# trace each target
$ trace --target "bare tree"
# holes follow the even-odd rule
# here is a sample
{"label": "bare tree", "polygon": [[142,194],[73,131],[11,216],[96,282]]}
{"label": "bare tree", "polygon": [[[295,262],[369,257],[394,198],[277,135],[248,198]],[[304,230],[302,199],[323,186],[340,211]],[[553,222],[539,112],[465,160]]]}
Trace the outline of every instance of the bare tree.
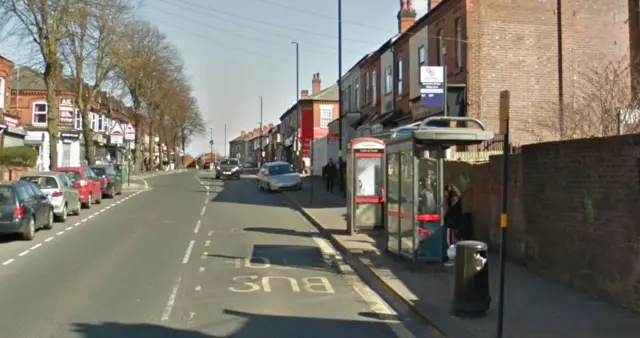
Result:
{"label": "bare tree", "polygon": [[[153,81],[150,80],[157,71],[159,59],[167,45],[166,36],[159,31],[157,27],[146,21],[132,20],[126,23],[120,50],[116,58],[118,65],[115,73],[117,77],[123,84],[133,104],[133,108],[129,117],[136,129],[135,152],[134,160],[137,166],[142,155],[140,151],[142,140],[141,136],[143,123],[150,123],[150,117],[145,115],[145,109],[148,113],[151,108],[144,101],[145,95]],[[153,142],[154,136],[151,129],[149,131],[150,142]],[[154,148],[150,147],[151,153]]]}
{"label": "bare tree", "polygon": [[199,136],[203,135],[206,131],[205,123],[202,117],[200,109],[196,97],[190,96],[186,111],[185,112],[183,120],[179,121],[181,125],[181,146],[184,151],[189,144],[193,137]]}
{"label": "bare tree", "polygon": [[[573,139],[611,136],[627,133],[640,132],[640,98],[632,92],[632,83],[639,81],[631,76],[629,57],[627,56],[619,60],[606,63],[600,63],[591,67],[584,68],[574,77],[571,94],[565,98],[564,115],[564,130],[561,131],[555,121],[544,122],[529,131],[540,139],[544,139],[541,135],[550,134],[559,139],[561,134],[563,139]],[[557,107],[551,109],[557,112]]]}
{"label": "bare tree", "polygon": [[[91,140],[93,136],[90,120],[90,108],[99,108],[97,102],[98,96],[103,85],[118,65],[116,61],[120,51],[123,26],[133,11],[127,1],[121,0],[92,0],[77,3],[70,9],[69,18],[63,26],[67,39],[63,42],[62,55],[67,62],[76,83],[77,95],[76,100],[78,109],[82,116],[82,127],[85,140]],[[84,157],[90,165],[95,163],[93,142],[86,142]]]}
{"label": "bare tree", "polygon": [[57,165],[58,127],[58,106],[56,100],[56,93],[62,73],[62,66],[59,51],[60,44],[65,38],[63,28],[68,19],[70,6],[81,0],[5,0],[1,2],[6,14],[10,14],[12,18],[16,20],[17,24],[16,28],[22,31],[38,46],[44,66],[44,80],[47,91],[47,129],[49,136],[49,150],[50,166],[53,170]]}

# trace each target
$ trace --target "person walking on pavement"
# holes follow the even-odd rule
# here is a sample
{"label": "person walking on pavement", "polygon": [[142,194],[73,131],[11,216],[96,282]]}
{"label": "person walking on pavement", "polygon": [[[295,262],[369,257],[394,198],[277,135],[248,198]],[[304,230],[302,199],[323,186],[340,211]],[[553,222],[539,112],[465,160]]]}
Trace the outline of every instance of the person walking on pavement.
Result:
{"label": "person walking on pavement", "polygon": [[333,159],[329,159],[329,160],[324,169],[326,177],[326,187],[327,191],[333,193],[333,189],[337,174],[338,174],[338,169],[333,161]]}

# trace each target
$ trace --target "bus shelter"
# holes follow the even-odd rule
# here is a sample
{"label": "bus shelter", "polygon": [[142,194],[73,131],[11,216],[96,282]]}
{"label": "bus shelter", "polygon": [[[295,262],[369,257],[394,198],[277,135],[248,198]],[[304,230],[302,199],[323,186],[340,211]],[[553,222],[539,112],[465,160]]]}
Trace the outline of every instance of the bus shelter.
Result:
{"label": "bus shelter", "polygon": [[[386,212],[386,242],[387,251],[416,261],[433,262],[444,262],[448,246],[446,229],[444,225],[444,163],[446,151],[450,146],[479,144],[494,137],[494,133],[487,131],[480,120],[466,117],[434,117],[425,119],[419,126],[408,127],[402,134],[398,133],[386,141],[386,180],[385,198]],[[453,121],[477,124],[480,128],[458,127],[431,127],[427,125],[434,122],[455,122]]]}

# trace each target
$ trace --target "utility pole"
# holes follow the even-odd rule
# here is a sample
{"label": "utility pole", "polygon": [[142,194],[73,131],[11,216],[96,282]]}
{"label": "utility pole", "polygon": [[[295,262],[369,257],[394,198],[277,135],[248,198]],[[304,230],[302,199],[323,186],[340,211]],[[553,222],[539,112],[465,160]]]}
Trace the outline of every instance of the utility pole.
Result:
{"label": "utility pole", "polygon": [[260,120],[259,125],[260,123],[259,140],[260,147],[259,152],[259,159],[260,159],[259,163],[262,164],[263,162],[263,111],[263,97],[259,95],[260,101]]}
{"label": "utility pole", "polygon": [[295,157],[294,155],[296,169],[299,170],[300,165],[299,156],[299,131],[301,127],[300,117],[301,113],[299,103],[299,96],[300,92],[299,87],[299,42],[292,42],[292,44],[295,44],[296,50],[295,48],[296,56],[296,116],[297,120],[294,141],[295,141],[294,146]]}
{"label": "utility pole", "polygon": [[339,101],[339,116],[338,120],[339,124],[339,150],[338,154],[340,159],[339,173],[340,187],[342,191],[346,193],[344,182],[344,168],[343,168],[346,164],[343,158],[343,107],[343,94],[341,78],[343,74],[342,73],[342,0],[338,0],[338,79]]}
{"label": "utility pole", "polygon": [[210,141],[210,160],[211,162],[215,162],[214,157],[214,152],[213,147],[214,149],[213,131],[213,127],[210,127],[211,136]]}

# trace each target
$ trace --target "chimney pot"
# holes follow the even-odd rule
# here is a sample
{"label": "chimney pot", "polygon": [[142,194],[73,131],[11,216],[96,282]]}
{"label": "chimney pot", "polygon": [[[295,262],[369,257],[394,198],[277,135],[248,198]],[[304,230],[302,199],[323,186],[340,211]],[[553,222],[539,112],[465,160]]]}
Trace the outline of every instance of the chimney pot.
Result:
{"label": "chimney pot", "polygon": [[307,90],[301,90],[300,94],[301,98],[303,98],[309,96],[309,91]]}
{"label": "chimney pot", "polygon": [[319,93],[321,89],[321,84],[320,73],[316,73],[313,75],[312,82],[312,94],[315,95]]}

